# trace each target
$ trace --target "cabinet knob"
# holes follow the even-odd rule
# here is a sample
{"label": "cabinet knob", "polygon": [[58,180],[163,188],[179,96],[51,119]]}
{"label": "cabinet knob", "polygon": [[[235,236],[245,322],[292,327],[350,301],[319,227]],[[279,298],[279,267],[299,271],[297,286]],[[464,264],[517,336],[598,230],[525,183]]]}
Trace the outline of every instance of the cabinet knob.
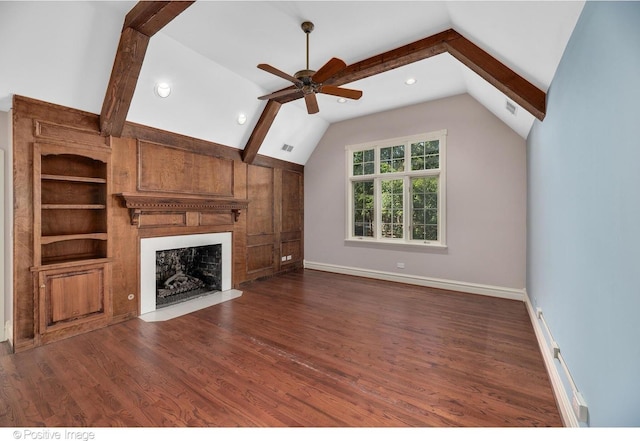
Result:
{"label": "cabinet knob", "polygon": [[47,287],[46,286],[45,284],[41,284],[43,285],[39,285],[41,286],[39,287],[43,289]]}

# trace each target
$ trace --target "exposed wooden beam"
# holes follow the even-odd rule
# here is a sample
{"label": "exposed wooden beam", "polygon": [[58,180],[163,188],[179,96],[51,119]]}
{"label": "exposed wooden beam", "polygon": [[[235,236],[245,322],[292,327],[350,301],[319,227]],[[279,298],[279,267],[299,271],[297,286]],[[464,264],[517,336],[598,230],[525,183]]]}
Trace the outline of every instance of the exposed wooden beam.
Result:
{"label": "exposed wooden beam", "polygon": [[[380,54],[350,65],[323,83],[327,85],[340,86],[419,61],[443,53],[448,52],[542,122],[546,113],[546,93],[535,86],[453,29],[450,29],[437,34]],[[259,149],[260,145],[273,121],[273,118],[258,123],[247,146],[251,146],[252,151],[242,155],[253,160]],[[301,98],[295,94],[273,99],[282,104]],[[295,89],[294,85],[282,90]]]}
{"label": "exposed wooden beam", "polygon": [[110,79],[101,111],[100,122],[100,128],[103,135],[111,135],[119,137],[121,135],[143,62],[150,38],[132,28],[125,28],[122,32]]}
{"label": "exposed wooden beam", "polygon": [[243,162],[251,164],[254,160],[262,143],[264,140],[282,104],[274,100],[269,100],[266,105],[248,141],[242,153],[242,158]]}
{"label": "exposed wooden beam", "polygon": [[147,1],[141,1],[136,4],[126,16],[109,82],[104,99],[100,117],[100,127],[102,134],[117,136],[121,135],[144,59],[150,38],[195,1],[165,1],[161,2]]}
{"label": "exposed wooden beam", "polygon": [[135,29],[139,32],[150,37],[159,31],[171,21],[196,1],[139,1],[131,10],[125,18],[124,29],[128,27]]}
{"label": "exposed wooden beam", "polygon": [[534,116],[541,121],[546,117],[546,93],[541,90],[464,37],[460,36],[459,38],[448,41],[445,44],[449,53],[487,81]]}
{"label": "exposed wooden beam", "polygon": [[460,37],[456,31],[450,29],[434,35],[366,59],[348,66],[343,70],[325,82],[324,84],[339,86],[359,80],[419,61],[446,52],[445,42]]}
{"label": "exposed wooden beam", "polygon": [[[340,72],[324,82],[324,84],[339,86],[359,80],[419,61],[445,52],[449,53],[540,120],[544,119],[546,111],[546,94],[542,91],[453,29],[450,29],[437,34],[369,58],[348,66]],[[282,103],[292,101],[296,97],[284,97],[277,100]]]}

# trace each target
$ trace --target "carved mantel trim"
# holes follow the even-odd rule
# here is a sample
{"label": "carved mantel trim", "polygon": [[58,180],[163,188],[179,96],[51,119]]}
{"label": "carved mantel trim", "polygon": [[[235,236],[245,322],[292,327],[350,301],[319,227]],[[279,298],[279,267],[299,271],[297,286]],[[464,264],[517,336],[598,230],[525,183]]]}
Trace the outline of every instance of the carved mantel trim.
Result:
{"label": "carved mantel trim", "polygon": [[131,224],[140,227],[140,216],[144,213],[152,213],[156,212],[169,213],[180,213],[195,212],[199,213],[208,212],[216,212],[220,213],[229,212],[233,214],[235,223],[237,222],[242,210],[248,209],[248,200],[199,198],[193,197],[178,197],[151,195],[145,195],[130,193],[121,193],[117,195],[124,203],[125,207],[129,209],[131,220]]}

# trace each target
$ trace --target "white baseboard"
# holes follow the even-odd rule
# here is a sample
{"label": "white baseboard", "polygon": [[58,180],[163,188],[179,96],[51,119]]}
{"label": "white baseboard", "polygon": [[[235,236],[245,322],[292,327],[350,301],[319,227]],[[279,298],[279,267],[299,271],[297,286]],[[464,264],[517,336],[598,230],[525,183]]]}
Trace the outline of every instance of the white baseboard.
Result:
{"label": "white baseboard", "polygon": [[545,366],[547,370],[558,407],[563,422],[566,427],[580,427],[579,423],[573,409],[570,398],[561,379],[553,354],[553,350],[548,344],[543,327],[525,290],[525,302],[543,358]]}
{"label": "white baseboard", "polygon": [[410,275],[366,269],[314,262],[304,260],[304,268],[316,270],[383,280],[427,287],[470,293],[521,301],[525,301],[525,293],[524,289],[517,289],[463,282],[442,279],[430,278],[422,276]]}

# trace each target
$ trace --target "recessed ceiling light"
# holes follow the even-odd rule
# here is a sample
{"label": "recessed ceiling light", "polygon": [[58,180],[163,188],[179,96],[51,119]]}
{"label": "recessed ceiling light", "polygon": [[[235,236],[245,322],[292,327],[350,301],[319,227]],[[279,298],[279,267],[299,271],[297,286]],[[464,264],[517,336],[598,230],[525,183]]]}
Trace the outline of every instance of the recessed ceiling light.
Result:
{"label": "recessed ceiling light", "polygon": [[346,99],[344,98],[338,98],[337,101],[339,103],[345,103],[346,101]]}
{"label": "recessed ceiling light", "polygon": [[155,85],[154,90],[157,96],[162,97],[160,98],[165,98],[169,96],[171,92],[171,88],[169,84],[165,82],[160,82]]}
{"label": "recessed ceiling light", "polygon": [[405,84],[408,85],[412,85],[416,83],[418,81],[414,78],[407,78],[409,79],[405,80]]}
{"label": "recessed ceiling light", "polygon": [[240,113],[237,118],[237,123],[240,125],[242,125],[246,123],[247,119],[246,115],[244,113]]}

